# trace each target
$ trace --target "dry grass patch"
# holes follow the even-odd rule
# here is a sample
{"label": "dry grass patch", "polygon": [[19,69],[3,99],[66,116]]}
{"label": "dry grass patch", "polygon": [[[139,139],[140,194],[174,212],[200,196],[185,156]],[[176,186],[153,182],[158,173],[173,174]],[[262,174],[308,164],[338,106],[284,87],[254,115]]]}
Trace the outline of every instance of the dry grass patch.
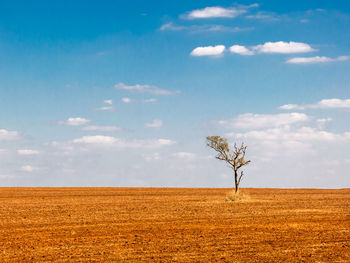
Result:
{"label": "dry grass patch", "polygon": [[225,202],[247,202],[252,200],[250,196],[248,194],[240,192],[237,192],[237,193],[232,190],[226,196]]}

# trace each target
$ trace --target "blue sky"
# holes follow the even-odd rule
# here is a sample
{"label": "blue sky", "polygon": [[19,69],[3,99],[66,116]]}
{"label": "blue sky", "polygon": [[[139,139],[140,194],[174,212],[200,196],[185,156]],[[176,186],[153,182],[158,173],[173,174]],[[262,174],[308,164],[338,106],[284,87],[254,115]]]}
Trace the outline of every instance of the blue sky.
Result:
{"label": "blue sky", "polygon": [[1,1],[0,13],[0,186],[154,186],[229,187],[233,184],[231,171],[221,162],[213,158],[215,153],[205,146],[205,136],[220,135],[228,138],[230,142],[245,142],[248,146],[248,156],[252,162],[241,185],[248,187],[349,187],[350,151],[350,91],[350,5],[344,1],[267,1],[173,1],[49,1]]}

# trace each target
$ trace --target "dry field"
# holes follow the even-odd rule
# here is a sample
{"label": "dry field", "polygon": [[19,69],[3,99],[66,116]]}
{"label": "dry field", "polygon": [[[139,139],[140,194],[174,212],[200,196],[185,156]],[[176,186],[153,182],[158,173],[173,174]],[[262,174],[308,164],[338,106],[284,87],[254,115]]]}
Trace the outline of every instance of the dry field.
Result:
{"label": "dry field", "polygon": [[225,201],[230,189],[135,188],[0,188],[0,262],[120,262],[124,261],[133,262],[143,261],[148,262],[350,262],[350,189],[338,190],[322,190],[248,189],[241,190],[250,197],[237,202]]}

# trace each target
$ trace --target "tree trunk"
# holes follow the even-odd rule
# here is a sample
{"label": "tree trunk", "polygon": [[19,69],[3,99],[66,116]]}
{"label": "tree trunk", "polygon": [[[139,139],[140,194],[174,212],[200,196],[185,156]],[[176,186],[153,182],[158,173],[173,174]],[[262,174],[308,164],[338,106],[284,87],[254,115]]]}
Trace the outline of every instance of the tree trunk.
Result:
{"label": "tree trunk", "polygon": [[235,193],[239,192],[238,191],[238,186],[239,188],[238,183],[238,174],[236,170],[234,171],[235,175]]}

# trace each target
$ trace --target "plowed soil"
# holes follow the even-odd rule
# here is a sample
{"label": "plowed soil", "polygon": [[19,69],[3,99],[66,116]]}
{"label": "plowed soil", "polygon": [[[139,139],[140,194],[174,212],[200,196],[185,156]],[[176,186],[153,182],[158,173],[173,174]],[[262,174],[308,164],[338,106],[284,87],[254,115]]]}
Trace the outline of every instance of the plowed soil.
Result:
{"label": "plowed soil", "polygon": [[323,262],[350,262],[350,189],[336,190],[294,189],[242,189],[245,199],[238,201],[227,201],[228,189],[137,188],[0,188],[0,262],[135,262]]}

